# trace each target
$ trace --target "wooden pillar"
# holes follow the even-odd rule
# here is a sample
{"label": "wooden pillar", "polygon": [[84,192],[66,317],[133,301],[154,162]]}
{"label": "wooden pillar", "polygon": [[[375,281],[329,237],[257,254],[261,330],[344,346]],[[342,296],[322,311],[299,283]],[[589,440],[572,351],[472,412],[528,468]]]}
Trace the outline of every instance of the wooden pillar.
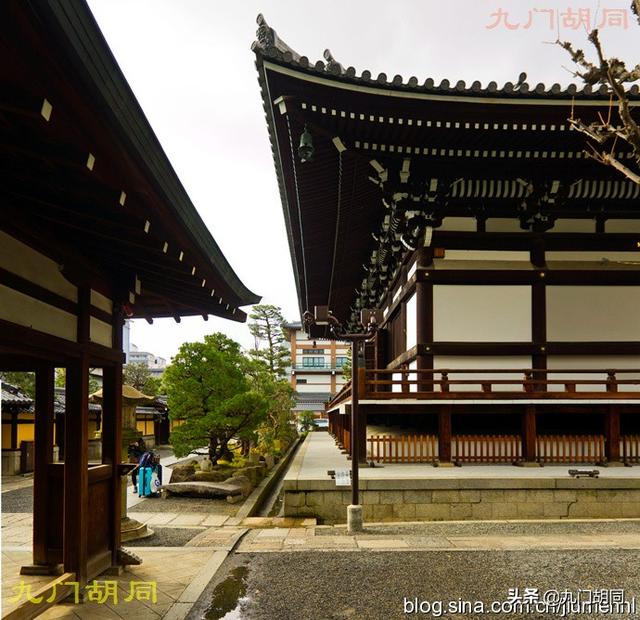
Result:
{"label": "wooden pillar", "polygon": [[620,413],[618,405],[613,404],[608,407],[605,417],[606,456],[608,463],[620,463]]}
{"label": "wooden pillar", "polygon": [[[367,446],[366,442],[367,432],[367,416],[366,407],[358,406],[357,414],[358,416],[358,424],[357,428],[358,436],[358,450],[359,462],[366,462],[366,454]],[[359,398],[362,399],[366,398],[365,372],[366,372],[365,368],[359,367],[358,372],[358,385]]]}
{"label": "wooden pillar", "polygon": [[536,446],[537,442],[536,419],[536,409],[535,405],[526,405],[522,418],[522,454],[524,462],[529,463],[536,463]]}
{"label": "wooden pillar", "polygon": [[[433,370],[433,355],[426,351],[427,346],[430,346],[433,340],[433,287],[430,282],[426,282],[420,279],[416,283],[416,329],[418,352],[416,360],[418,371]],[[417,387],[418,391],[433,391],[433,384],[427,380],[433,378],[433,374],[419,373],[418,378],[425,379],[425,383],[419,383]]]}
{"label": "wooden pillar", "polygon": [[53,459],[54,392],[55,380],[55,368],[51,365],[44,365],[36,369],[35,402],[35,450],[33,498],[33,564],[38,565],[45,565],[49,563],[48,554],[47,526],[51,504],[48,493],[49,489],[48,472]]}
{"label": "wooden pillar", "polygon": [[[83,350],[79,357],[69,362],[66,369],[65,446],[64,479],[63,561],[65,571],[74,572],[81,587],[87,582],[88,544],[88,519],[89,497],[88,472],[88,407],[89,385],[89,357]],[[84,285],[78,288],[77,342],[81,345],[87,344],[90,339],[90,286]]]}
{"label": "wooden pillar", "polygon": [[438,459],[441,464],[451,464],[452,452],[451,448],[452,438],[452,414],[451,405],[442,405],[438,414],[438,447],[439,455]]}
{"label": "wooden pillar", "polygon": [[103,367],[103,405],[102,456],[103,463],[112,465],[112,484],[110,488],[109,509],[109,546],[112,551],[112,566],[117,566],[117,553],[121,540],[121,519],[122,481],[117,467],[124,459],[122,443],[122,365]]}
{"label": "wooden pillar", "polygon": [[84,355],[68,364],[66,375],[65,453],[64,474],[64,525],[63,550],[64,570],[75,573],[77,582],[84,584],[87,579],[88,505],[88,417],[89,369],[88,356]]}
{"label": "wooden pillar", "polygon": [[[546,296],[546,277],[545,246],[542,237],[534,239],[530,253],[530,260],[533,266],[537,268],[537,281],[532,284],[532,315],[532,321],[531,328],[534,351],[532,358],[532,369],[537,370],[547,370],[547,353],[546,349],[547,339]],[[546,383],[533,384],[531,391],[536,392],[547,392]],[[547,374],[543,372],[536,372],[532,374],[532,379],[546,379]]]}

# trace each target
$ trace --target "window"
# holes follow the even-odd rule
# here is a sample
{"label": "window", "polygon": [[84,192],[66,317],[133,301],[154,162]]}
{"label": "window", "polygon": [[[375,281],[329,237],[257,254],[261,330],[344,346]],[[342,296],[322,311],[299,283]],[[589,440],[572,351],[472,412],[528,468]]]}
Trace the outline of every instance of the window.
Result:
{"label": "window", "polygon": [[324,357],[303,357],[302,364],[303,367],[311,367],[318,368],[324,367],[325,363],[324,362]]}
{"label": "window", "polygon": [[307,383],[307,379],[297,379],[296,382],[298,384],[305,384]]}
{"label": "window", "polygon": [[341,368],[347,363],[348,357],[344,356],[339,356],[337,357],[336,358],[336,368]]}
{"label": "window", "polygon": [[324,349],[305,349],[301,352],[305,355],[322,355],[326,352],[325,351]]}

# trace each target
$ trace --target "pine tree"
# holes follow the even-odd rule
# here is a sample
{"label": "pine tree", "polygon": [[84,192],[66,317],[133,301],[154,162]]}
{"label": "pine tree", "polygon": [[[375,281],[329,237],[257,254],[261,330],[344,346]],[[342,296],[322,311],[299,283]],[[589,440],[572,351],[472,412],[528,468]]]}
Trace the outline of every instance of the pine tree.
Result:
{"label": "pine tree", "polygon": [[290,364],[290,354],[286,344],[286,335],[283,328],[285,322],[280,307],[264,304],[253,306],[252,311],[249,316],[252,322],[248,327],[255,340],[255,349],[250,352],[251,356],[258,361],[264,362],[275,379],[284,376],[285,370]]}

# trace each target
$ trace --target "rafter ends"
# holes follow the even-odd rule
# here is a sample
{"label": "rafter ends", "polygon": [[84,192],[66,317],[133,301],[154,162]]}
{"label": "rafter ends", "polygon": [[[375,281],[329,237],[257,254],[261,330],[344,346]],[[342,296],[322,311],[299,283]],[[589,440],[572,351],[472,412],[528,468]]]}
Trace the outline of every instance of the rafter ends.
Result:
{"label": "rafter ends", "polygon": [[135,294],[140,295],[141,293],[141,282],[140,280],[136,275],[135,280],[134,286],[135,290]]}
{"label": "rafter ends", "polygon": [[176,323],[181,323],[181,317],[178,315],[174,315],[174,317],[173,317]]}
{"label": "rafter ends", "polygon": [[146,220],[144,226],[144,231],[145,233],[149,233],[150,228],[151,224],[149,220]]}
{"label": "rafter ends", "polygon": [[131,291],[129,293],[129,303],[133,305],[134,303],[135,305],[135,293]]}
{"label": "rafter ends", "polygon": [[152,317],[150,316],[145,316],[145,320],[146,320],[148,324],[152,325],[154,321]]}
{"label": "rafter ends", "polygon": [[164,254],[166,254],[168,250],[168,242],[165,241],[163,245],[163,250],[162,250]]}
{"label": "rafter ends", "polygon": [[196,272],[196,267],[194,266],[191,271],[191,275],[194,276]]}
{"label": "rafter ends", "polygon": [[274,100],[272,104],[277,105],[279,110],[282,115],[286,114],[287,110],[286,109],[286,103],[283,97],[281,96]]}
{"label": "rafter ends", "polygon": [[184,257],[184,252],[182,251],[180,251],[178,259],[181,263],[182,262]]}
{"label": "rafter ends", "polygon": [[43,101],[40,113],[43,118],[48,122],[49,122],[51,117],[52,111],[52,104],[45,98]]}
{"label": "rafter ends", "polygon": [[340,137],[337,136],[332,139],[332,141],[339,153],[341,153],[347,150],[347,148],[343,142]]}
{"label": "rafter ends", "polygon": [[93,154],[89,153],[87,158],[86,165],[87,169],[91,171],[93,171],[94,166],[95,162],[95,158]]}
{"label": "rafter ends", "polygon": [[203,279],[201,283],[201,287],[204,288],[206,284],[206,279]]}
{"label": "rafter ends", "polygon": [[126,194],[124,191],[121,191],[119,202],[120,205],[123,206],[125,205],[127,195]]}
{"label": "rafter ends", "polygon": [[202,315],[204,321],[208,321],[208,314],[204,313]]}

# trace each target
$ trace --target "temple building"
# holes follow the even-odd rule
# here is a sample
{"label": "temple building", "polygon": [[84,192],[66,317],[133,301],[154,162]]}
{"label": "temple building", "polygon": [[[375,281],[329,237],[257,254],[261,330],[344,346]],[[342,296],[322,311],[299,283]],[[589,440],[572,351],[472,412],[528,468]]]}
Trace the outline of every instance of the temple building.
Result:
{"label": "temple building", "polygon": [[[325,306],[349,331],[359,331],[361,309],[377,310],[381,318],[374,340],[365,347],[358,377],[360,404],[356,430],[350,427],[351,385],[347,385],[327,406],[331,432],[347,448],[351,431],[359,433],[360,460],[449,463],[640,462],[640,186],[586,156],[585,136],[570,129],[572,116],[588,123],[609,114],[610,96],[606,89],[529,85],[525,79],[504,85],[410,79],[355,71],[325,51],[324,61],[312,62],[286,45],[260,15],[253,48],[292,258],[301,314]],[[633,153],[620,141],[615,146],[620,161],[630,161]],[[629,92],[632,108],[640,105],[638,85]],[[326,336],[325,327],[314,326],[310,337]]]}
{"label": "temple building", "polygon": [[[2,176],[0,231],[0,371],[35,371],[35,447],[33,534],[33,565],[22,568],[25,573],[57,574],[62,567],[68,582],[85,583],[106,569],[117,570],[127,559],[120,547],[122,464],[127,457],[122,445],[122,327],[125,318],[173,317],[214,315],[241,322],[247,317],[239,307],[258,302],[260,298],[246,288],[229,265],[185,191],[109,49],[86,3],[39,0],[32,2],[12,1],[0,3],[0,168]],[[89,463],[89,368],[102,368],[101,463]],[[54,396],[54,369],[66,368],[64,462],[53,462]],[[68,595],[72,586],[58,587],[39,610]]]}

